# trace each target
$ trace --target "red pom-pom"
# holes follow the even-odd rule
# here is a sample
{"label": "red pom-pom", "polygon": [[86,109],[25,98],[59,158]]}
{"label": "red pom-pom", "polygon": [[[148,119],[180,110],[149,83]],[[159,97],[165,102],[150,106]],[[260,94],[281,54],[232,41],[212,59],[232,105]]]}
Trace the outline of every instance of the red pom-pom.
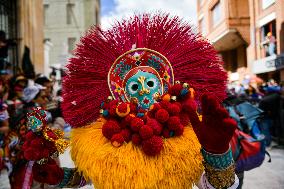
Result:
{"label": "red pom-pom", "polygon": [[51,154],[49,150],[47,149],[43,149],[41,153],[42,158],[48,158]]}
{"label": "red pom-pom", "polygon": [[38,148],[38,149],[42,148],[44,143],[43,139],[39,138],[37,138],[33,139],[30,143],[30,146],[33,148]]}
{"label": "red pom-pom", "polygon": [[142,142],[142,148],[145,154],[150,156],[154,156],[159,154],[163,147],[163,141],[161,137],[159,136],[155,136],[155,135],[149,139],[146,140]]}
{"label": "red pom-pom", "polygon": [[176,116],[180,113],[181,109],[176,103],[172,103],[174,104],[170,104],[169,108],[168,106],[168,111],[170,115],[174,116],[175,115]]}
{"label": "red pom-pom", "polygon": [[29,149],[28,147],[28,149],[24,151],[24,158],[28,160],[38,160],[42,159],[42,157],[40,153],[39,149],[34,149],[30,147]]}
{"label": "red pom-pom", "polygon": [[119,123],[120,128],[123,129],[127,128],[130,124],[124,119],[122,119]]}
{"label": "red pom-pom", "polygon": [[128,114],[124,119],[127,124],[130,125],[131,122],[134,117],[134,115],[130,114]]}
{"label": "red pom-pom", "polygon": [[155,103],[151,106],[150,110],[151,112],[155,112],[159,110],[160,108],[161,110],[161,107],[159,103]]}
{"label": "red pom-pom", "polygon": [[110,120],[108,121],[103,125],[102,130],[103,135],[110,140],[114,134],[119,133],[121,130],[118,123],[116,122],[118,121]]}
{"label": "red pom-pom", "polygon": [[30,146],[30,141],[25,141],[23,145],[22,144],[22,149],[23,151],[27,150]]}
{"label": "red pom-pom", "polygon": [[109,110],[109,114],[112,116],[116,116],[116,105],[111,105],[113,106],[110,106]]}
{"label": "red pom-pom", "polygon": [[139,133],[140,135],[143,140],[151,138],[153,135],[153,130],[150,126],[146,125],[144,125],[140,128]]}
{"label": "red pom-pom", "polygon": [[45,141],[44,146],[45,144],[45,147],[49,149],[51,151],[57,150],[56,149],[54,142],[49,141]]}
{"label": "red pom-pom", "polygon": [[132,103],[130,103],[130,112],[132,113],[136,113],[137,111],[137,105]]}
{"label": "red pom-pom", "polygon": [[175,136],[181,136],[183,134],[184,130],[184,127],[181,123],[175,131]]}
{"label": "red pom-pom", "polygon": [[128,129],[123,129],[121,132],[121,133],[123,137],[125,142],[129,142],[131,139],[131,131]]}
{"label": "red pom-pom", "polygon": [[118,100],[113,100],[109,102],[109,109],[108,110],[110,115],[112,116],[116,116],[116,109],[118,102]]}
{"label": "red pom-pom", "polygon": [[155,119],[149,119],[151,118],[147,119],[147,125],[151,127],[153,130],[154,135],[160,135],[162,131],[162,129],[163,129],[161,124]]}
{"label": "red pom-pom", "polygon": [[118,134],[114,134],[111,139],[111,142],[113,146],[118,147],[122,145],[124,141],[123,135],[120,133],[116,133]]}
{"label": "red pom-pom", "polygon": [[142,119],[138,118],[137,119],[136,117],[132,119],[130,126],[132,131],[135,132],[139,132],[140,128],[144,125],[144,121]]}
{"label": "red pom-pom", "polygon": [[168,122],[167,122],[169,130],[174,130],[178,129],[178,128],[180,124],[180,118],[177,116],[171,116],[168,120]]}
{"label": "red pom-pom", "polygon": [[151,111],[148,111],[147,114],[146,114],[148,118],[154,118],[155,116],[155,112]]}
{"label": "red pom-pom", "polygon": [[142,140],[139,134],[133,134],[132,136],[132,140],[131,138],[133,144],[136,145],[140,145],[140,144]]}
{"label": "red pom-pom", "polygon": [[126,103],[120,103],[117,107],[118,112],[122,113],[126,113],[128,108],[128,104]]}
{"label": "red pom-pom", "polygon": [[170,138],[170,130],[168,128],[164,128],[162,132],[164,138]]}
{"label": "red pom-pom", "polygon": [[168,109],[171,104],[169,101],[164,100],[159,103],[162,108],[166,110],[168,110]]}
{"label": "red pom-pom", "polygon": [[182,104],[179,102],[174,102],[173,104],[177,105],[181,110],[182,108]]}
{"label": "red pom-pom", "polygon": [[29,141],[35,138],[37,135],[35,134],[31,131],[29,131],[25,136],[26,140],[30,140]]}
{"label": "red pom-pom", "polygon": [[180,121],[182,125],[186,126],[190,123],[190,119],[188,113],[182,112],[181,112],[179,116],[180,117]]}
{"label": "red pom-pom", "polygon": [[157,111],[155,115],[155,118],[161,123],[165,123],[169,118],[169,114],[165,109],[161,109]]}
{"label": "red pom-pom", "polygon": [[180,92],[183,88],[184,87],[180,84],[176,84],[174,85],[169,89],[169,93],[173,96],[178,96],[176,97],[180,96]]}
{"label": "red pom-pom", "polygon": [[195,112],[197,108],[197,106],[196,102],[192,99],[188,98],[190,99],[185,100],[182,104],[182,110],[186,112],[191,113]]}

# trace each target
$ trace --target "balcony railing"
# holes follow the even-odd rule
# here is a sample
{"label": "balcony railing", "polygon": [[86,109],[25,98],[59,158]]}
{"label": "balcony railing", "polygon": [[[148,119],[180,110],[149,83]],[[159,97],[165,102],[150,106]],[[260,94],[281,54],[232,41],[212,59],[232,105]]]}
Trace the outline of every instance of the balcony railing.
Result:
{"label": "balcony railing", "polygon": [[257,60],[253,62],[252,70],[254,74],[257,74],[269,72],[284,68],[284,54],[279,54],[281,55],[274,55],[261,59]]}

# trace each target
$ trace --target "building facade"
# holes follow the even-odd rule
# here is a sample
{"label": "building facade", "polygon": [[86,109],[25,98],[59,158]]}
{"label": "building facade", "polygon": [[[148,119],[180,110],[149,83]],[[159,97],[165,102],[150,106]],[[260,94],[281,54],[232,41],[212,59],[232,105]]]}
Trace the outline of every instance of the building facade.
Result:
{"label": "building facade", "polygon": [[[251,27],[252,33],[251,32],[252,41],[247,51],[249,56],[248,57],[248,61],[251,62],[250,67],[251,72],[258,75],[265,80],[271,79],[271,78],[277,81],[284,81],[284,16],[284,0],[254,0],[250,2]],[[268,39],[271,34],[271,40]]]}
{"label": "building facade", "polygon": [[[284,72],[281,71],[283,62],[283,43],[284,1],[282,0],[198,0],[197,7],[199,31],[207,38],[209,39],[224,61],[224,67],[229,73],[229,79],[233,81],[237,80],[242,81],[246,75],[250,74],[251,75],[255,74],[264,79],[264,80],[272,78],[276,79],[278,82],[284,80]],[[271,48],[274,44],[275,48]]]}
{"label": "building facade", "polygon": [[89,29],[92,25],[96,25],[100,24],[100,0],[44,0],[43,6],[44,12],[44,34],[46,45],[45,52],[49,55],[46,55],[46,59],[48,66],[58,66],[65,65],[76,44],[87,29]]}
{"label": "building facade", "polygon": [[43,15],[42,0],[33,1],[21,0],[0,0],[0,30],[5,33],[7,40],[13,41],[13,45],[8,48],[8,56],[4,58],[14,66],[14,72],[18,72],[21,68],[21,63],[24,51],[25,46],[29,48],[30,52],[30,57],[33,64],[37,73],[44,71],[43,35]]}

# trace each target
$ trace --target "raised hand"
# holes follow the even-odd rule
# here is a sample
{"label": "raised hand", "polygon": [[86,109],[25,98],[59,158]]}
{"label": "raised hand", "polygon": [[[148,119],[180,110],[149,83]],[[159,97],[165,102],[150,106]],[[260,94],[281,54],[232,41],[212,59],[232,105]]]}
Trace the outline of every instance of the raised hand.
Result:
{"label": "raised hand", "polygon": [[206,151],[217,154],[221,154],[225,152],[229,149],[229,143],[233,135],[234,131],[237,127],[237,123],[232,119],[229,116],[228,112],[220,104],[217,100],[213,95],[206,94],[201,97],[202,117],[202,121],[200,120],[196,110],[197,110],[195,101],[189,98],[187,103],[188,107],[187,109],[190,117],[190,121],[197,136],[202,146]]}

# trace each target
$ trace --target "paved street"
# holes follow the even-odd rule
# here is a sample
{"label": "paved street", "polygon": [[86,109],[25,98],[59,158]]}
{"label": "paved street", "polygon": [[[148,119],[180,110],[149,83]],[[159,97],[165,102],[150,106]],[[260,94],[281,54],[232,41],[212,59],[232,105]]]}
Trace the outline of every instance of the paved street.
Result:
{"label": "paved street", "polygon": [[283,178],[284,172],[284,150],[279,148],[273,147],[268,149],[272,159],[272,162],[270,163],[267,162],[267,158],[266,160],[260,167],[250,171],[246,172],[245,173],[243,189],[284,189],[284,176]]}

